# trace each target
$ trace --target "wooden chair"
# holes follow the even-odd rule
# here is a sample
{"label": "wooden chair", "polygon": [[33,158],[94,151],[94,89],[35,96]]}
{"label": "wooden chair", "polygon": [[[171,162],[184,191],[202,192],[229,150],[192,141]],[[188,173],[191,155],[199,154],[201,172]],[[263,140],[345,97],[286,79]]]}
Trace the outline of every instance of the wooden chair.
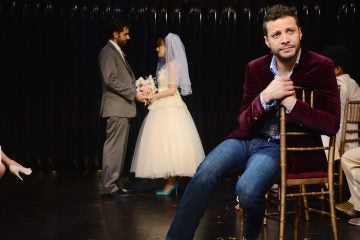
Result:
{"label": "wooden chair", "polygon": [[[356,147],[360,146],[360,138],[359,136],[360,132],[359,128],[360,120],[360,101],[351,101],[347,100],[345,106],[342,123],[342,127],[340,139],[339,153],[341,157],[345,151]],[[339,163],[337,175],[338,179],[335,185],[338,185],[339,193],[339,201],[342,202],[343,200],[343,172],[340,161]]]}
{"label": "wooden chair", "polygon": [[[300,137],[302,136],[315,135],[314,133],[308,132],[291,132],[287,131],[286,116],[286,110],[282,105],[280,108],[280,165],[281,171],[280,190],[280,215],[279,219],[280,223],[279,234],[279,239],[285,239],[285,230],[286,204],[288,198],[295,198],[297,199],[296,203],[294,229],[294,239],[298,239],[298,228],[301,202],[304,202],[304,206],[306,210],[317,212],[323,214],[330,215],[333,239],[338,240],[337,224],[336,221],[334,202],[334,179],[333,175],[334,169],[334,161],[335,135],[330,137],[329,146],[323,146],[320,140],[320,135],[313,136],[319,139],[319,146],[307,146],[305,141],[304,146],[299,146],[293,147],[288,145],[288,138]],[[288,172],[288,168],[287,157],[289,152],[294,151],[298,151],[307,152],[311,151],[318,154],[325,151],[323,150],[328,150],[328,160],[327,169],[323,171],[320,170],[297,173],[292,173]],[[307,196],[327,196],[329,200],[329,213],[323,210],[308,208],[307,203]],[[314,92],[310,91],[310,97],[306,96],[306,90],[301,89],[303,101],[310,101],[309,105],[313,106]],[[306,188],[307,185],[313,185],[317,184],[322,187],[321,190],[308,192]],[[299,190],[294,193],[287,192],[288,187],[293,187],[297,186]],[[326,184],[328,185],[328,189],[322,188]]]}

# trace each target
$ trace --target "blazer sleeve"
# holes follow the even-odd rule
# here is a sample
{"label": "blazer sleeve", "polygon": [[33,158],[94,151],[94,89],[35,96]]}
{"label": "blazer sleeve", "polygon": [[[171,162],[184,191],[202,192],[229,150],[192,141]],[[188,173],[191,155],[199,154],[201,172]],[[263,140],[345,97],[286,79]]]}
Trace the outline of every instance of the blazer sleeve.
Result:
{"label": "blazer sleeve", "polygon": [[237,118],[238,122],[238,131],[245,137],[249,137],[253,135],[255,131],[254,130],[263,123],[266,118],[268,112],[262,107],[260,99],[260,94],[262,90],[266,87],[268,80],[260,79],[258,78],[256,73],[252,70],[251,63],[249,63],[246,68],[244,81],[243,96],[241,107]]}
{"label": "blazer sleeve", "polygon": [[294,107],[288,116],[287,121],[307,127],[321,134],[330,135],[336,134],[339,128],[340,122],[340,96],[336,78],[333,70],[333,66],[331,62],[326,60],[322,61],[317,70],[312,70],[311,77],[304,75],[303,77],[315,82],[314,89],[314,109],[308,104],[298,99]]}
{"label": "blazer sleeve", "polygon": [[106,90],[122,97],[128,100],[133,101],[136,95],[136,89],[132,78],[128,72],[123,62],[113,53],[112,53],[110,49],[105,50],[100,52],[99,57],[99,65],[102,76],[105,86]]}

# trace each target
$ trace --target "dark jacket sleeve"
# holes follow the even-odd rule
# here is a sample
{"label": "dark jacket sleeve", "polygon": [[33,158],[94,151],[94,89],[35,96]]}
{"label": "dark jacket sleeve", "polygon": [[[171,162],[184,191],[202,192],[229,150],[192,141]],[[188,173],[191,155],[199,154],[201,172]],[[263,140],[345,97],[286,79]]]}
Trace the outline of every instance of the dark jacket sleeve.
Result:
{"label": "dark jacket sleeve", "polygon": [[252,61],[247,64],[245,74],[244,80],[243,97],[240,109],[237,118],[238,128],[228,135],[227,138],[249,138],[255,135],[274,113],[271,111],[266,110],[262,107],[260,99],[260,94],[273,79],[273,76],[268,67],[270,63],[271,57],[269,56],[265,56],[263,57]]}
{"label": "dark jacket sleeve", "polygon": [[340,97],[336,77],[334,73],[332,62],[328,58],[318,57],[319,64],[310,69],[312,71],[306,71],[295,78],[294,83],[304,87],[310,85],[308,81],[312,81],[312,87],[314,90],[314,106],[313,108],[308,104],[298,99],[287,120],[291,123],[294,123],[308,128],[320,134],[331,135],[336,134],[339,128],[340,122]]}
{"label": "dark jacket sleeve", "polygon": [[245,137],[250,137],[253,133],[253,129],[261,124],[264,117],[264,115],[266,119],[266,110],[262,107],[260,99],[260,94],[263,89],[263,84],[261,84],[251,70],[251,68],[247,65],[245,74],[243,94],[243,98],[240,110],[238,115],[238,119],[239,128],[242,133]]}

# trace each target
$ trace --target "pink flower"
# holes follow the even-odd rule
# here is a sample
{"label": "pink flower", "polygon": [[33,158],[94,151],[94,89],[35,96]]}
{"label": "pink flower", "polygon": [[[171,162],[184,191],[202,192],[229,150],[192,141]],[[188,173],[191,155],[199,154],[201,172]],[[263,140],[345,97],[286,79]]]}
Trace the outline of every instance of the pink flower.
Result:
{"label": "pink flower", "polygon": [[156,88],[154,80],[152,77],[152,75],[147,76],[145,79],[141,77],[137,79],[135,83],[136,85],[136,90],[144,93],[148,96],[155,94],[157,92],[157,88]]}

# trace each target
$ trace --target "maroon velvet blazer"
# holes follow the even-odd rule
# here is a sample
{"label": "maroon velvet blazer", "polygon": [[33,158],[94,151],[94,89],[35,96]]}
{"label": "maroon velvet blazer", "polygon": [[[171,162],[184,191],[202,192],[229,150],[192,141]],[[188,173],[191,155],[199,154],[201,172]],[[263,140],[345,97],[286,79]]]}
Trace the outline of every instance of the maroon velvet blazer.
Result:
{"label": "maroon velvet blazer", "polygon": [[[302,50],[299,62],[294,68],[291,78],[295,86],[301,86],[314,91],[314,109],[308,103],[298,100],[291,112],[287,116],[287,130],[306,129],[321,134],[330,135],[336,134],[339,128],[340,118],[340,103],[339,92],[332,62],[327,58],[310,51]],[[260,92],[273,80],[274,76],[269,67],[272,57],[270,54],[249,62],[246,68],[243,93],[243,97],[239,113],[237,118],[238,122],[238,127],[226,138],[247,139],[254,137],[262,127],[271,117],[277,111],[266,111],[262,108],[260,100]],[[326,159],[323,151],[318,154],[300,153],[288,153],[288,163],[292,171],[297,172],[301,172],[311,170],[324,169],[326,166]],[[295,139],[289,139],[289,144],[294,146],[306,142],[312,145],[319,144],[321,140],[319,134],[319,138],[299,137]]]}

